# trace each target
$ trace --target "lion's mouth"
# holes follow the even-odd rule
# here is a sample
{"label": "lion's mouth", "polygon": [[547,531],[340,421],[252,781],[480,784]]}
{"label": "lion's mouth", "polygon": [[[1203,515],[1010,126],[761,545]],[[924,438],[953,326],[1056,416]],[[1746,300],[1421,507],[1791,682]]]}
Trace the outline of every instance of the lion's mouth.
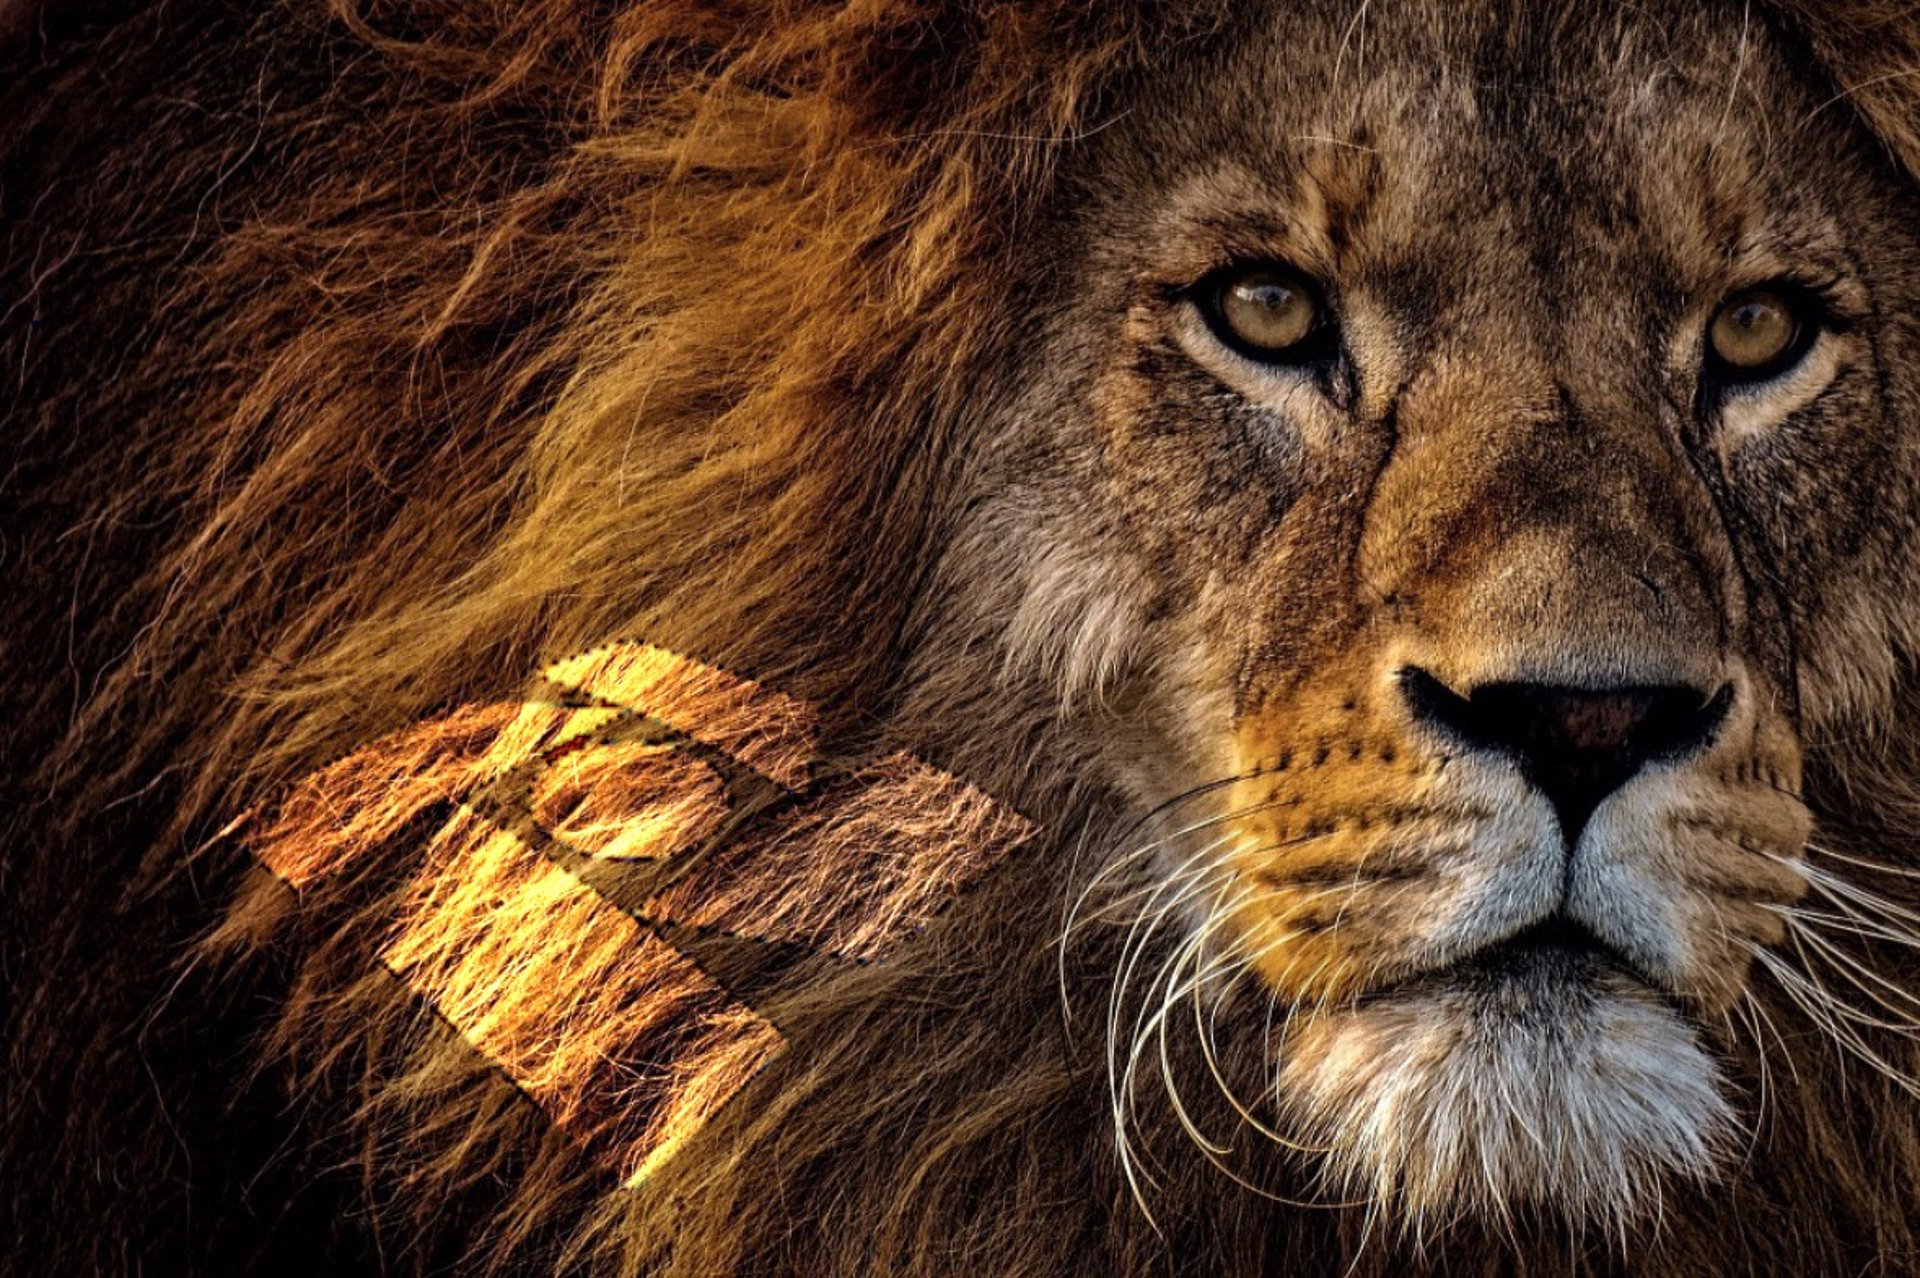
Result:
{"label": "lion's mouth", "polygon": [[1655,996],[1681,1016],[1688,1015],[1674,991],[1574,917],[1556,912],[1467,955],[1390,980],[1368,991],[1361,1002],[1444,989],[1470,992],[1498,998],[1512,1011],[1522,1011],[1534,1003],[1545,1012],[1564,1011],[1568,996],[1595,996],[1603,986],[1617,987],[1622,980]]}
{"label": "lion's mouth", "polygon": [[1291,1027],[1280,1045],[1279,1100],[1292,1121],[1327,1153],[1331,1174],[1374,1198],[1395,1195],[1415,1210],[1473,1201],[1503,1209],[1514,1202],[1553,1199],[1577,1211],[1630,1201],[1646,1177],[1671,1173],[1707,1176],[1734,1123],[1715,1059],[1703,1041],[1700,1020],[1681,1011],[1677,998],[1573,918],[1552,915],[1453,961],[1363,996],[1357,1004]]}

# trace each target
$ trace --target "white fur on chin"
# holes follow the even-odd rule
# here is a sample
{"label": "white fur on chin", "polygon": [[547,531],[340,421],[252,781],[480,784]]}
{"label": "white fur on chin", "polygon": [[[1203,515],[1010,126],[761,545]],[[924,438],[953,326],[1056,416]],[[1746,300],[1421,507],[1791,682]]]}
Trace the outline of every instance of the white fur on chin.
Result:
{"label": "white fur on chin", "polygon": [[1685,1020],[1645,988],[1615,972],[1486,975],[1452,985],[1412,990],[1297,1022],[1281,1047],[1280,1099],[1291,1120],[1328,1150],[1326,1170],[1340,1189],[1398,1209],[1386,1214],[1411,1230],[1464,1213],[1502,1217],[1521,1205],[1539,1205],[1617,1225],[1657,1212],[1662,1181],[1670,1176],[1709,1178],[1734,1122],[1716,1067]]}

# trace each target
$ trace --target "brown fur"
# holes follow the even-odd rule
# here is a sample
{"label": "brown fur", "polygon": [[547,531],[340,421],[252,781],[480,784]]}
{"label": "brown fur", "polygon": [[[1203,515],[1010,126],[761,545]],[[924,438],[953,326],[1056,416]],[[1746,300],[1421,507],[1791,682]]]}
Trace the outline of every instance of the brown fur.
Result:
{"label": "brown fur", "polygon": [[[1920,20],[1896,4],[1691,7],[1562,24],[1492,4],[1452,26],[1342,5],[1286,16],[1224,5],[1051,2],[352,4],[206,4],[53,7],[0,74],[0,347],[10,440],[5,719],[8,1078],[3,1162],[15,1268],[48,1272],[566,1266],[625,1273],[1896,1273],[1916,1269],[1920,1152],[1911,1097],[1835,1049],[1799,1009],[1751,977],[1768,1028],[1720,1045],[1753,1132],[1717,1186],[1678,1185],[1621,1241],[1520,1204],[1510,1221],[1466,1215],[1416,1247],[1365,1207],[1331,1207],[1316,1164],[1236,1127],[1193,1042],[1172,1051],[1199,1126],[1237,1134],[1226,1175],[1196,1151],[1162,1094],[1143,1095],[1134,1133],[1153,1177],[1142,1212],[1115,1156],[1098,1023],[1127,938],[1097,925],[1059,951],[1063,917],[1152,806],[1221,776],[1258,771],[1235,798],[1300,802],[1314,831],[1403,803],[1420,760],[1362,688],[1410,617],[1450,676],[1489,654],[1595,652],[1736,651],[1768,716],[1714,762],[1728,788],[1798,775],[1824,846],[1904,861],[1915,821],[1916,453]],[[368,964],[411,864],[405,838],[374,869],[296,903],[221,832],[237,814],[357,746],[467,701],[515,699],[541,661],[638,635],[820,706],[825,749],[852,760],[910,746],[1039,820],[1053,843],[988,880],[900,962],[838,971],[768,1011],[794,1043],[656,1182],[613,1187],[476,1053]],[[1655,340],[1613,315],[1590,344],[1526,345],[1562,313],[1500,254],[1538,233],[1514,209],[1580,209],[1569,244],[1656,245],[1674,278],[1710,278],[1726,237],[1768,210],[1740,165],[1822,188],[1865,290],[1845,400],[1788,445],[1745,456],[1768,500],[1749,511],[1646,433]],[[1386,324],[1355,336],[1377,378],[1352,388],[1352,420],[1282,457],[1165,336],[1158,286],[1194,277],[1206,244],[1291,253],[1429,300],[1437,280],[1504,322]],[[1435,39],[1472,51],[1504,128],[1569,157],[1557,192],[1523,162],[1477,177],[1486,205],[1409,203],[1420,130],[1374,135]],[[1609,206],[1611,89],[1533,81],[1613,46],[1622,31],[1640,59],[1705,81],[1641,178],[1679,175],[1645,210]],[[1262,169],[1261,146],[1322,100],[1338,137]],[[1639,297],[1645,261],[1580,257],[1595,298]],[[1751,979],[1730,957],[1688,990],[1716,1010]],[[1318,997],[1319,957],[1265,971],[1272,989]],[[1572,404],[1585,412],[1595,452],[1545,442]],[[1505,554],[1532,604],[1485,587]],[[1239,1082],[1265,1068],[1245,1036],[1225,1068]],[[1885,945],[1867,957],[1902,985],[1915,969]],[[1883,895],[1915,901],[1898,874],[1857,871]],[[1896,1033],[1873,1041],[1911,1073],[1912,1046]],[[1724,98],[1731,131],[1687,130]],[[1367,915],[1393,945],[1412,921]],[[1646,613],[1631,568],[1670,611]]]}

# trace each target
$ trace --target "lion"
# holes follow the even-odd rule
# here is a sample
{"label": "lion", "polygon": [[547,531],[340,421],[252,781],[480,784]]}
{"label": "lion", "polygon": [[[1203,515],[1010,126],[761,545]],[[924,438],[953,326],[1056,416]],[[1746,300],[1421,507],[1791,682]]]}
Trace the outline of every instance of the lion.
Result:
{"label": "lion", "polygon": [[[7,1080],[0,1160],[10,1272],[570,1272],[622,1274],[1866,1274],[1920,1269],[1920,859],[1920,557],[1920,14],[1889,0],[1634,3],[907,0],[153,3],[37,6],[0,48],[0,336],[8,434],[5,652]],[[479,979],[451,943],[507,921],[512,935]],[[462,786],[520,784],[521,830]],[[654,1036],[637,1056],[591,1033],[629,1015]],[[688,814],[738,780],[741,822]],[[548,834],[600,837],[579,859]]]}

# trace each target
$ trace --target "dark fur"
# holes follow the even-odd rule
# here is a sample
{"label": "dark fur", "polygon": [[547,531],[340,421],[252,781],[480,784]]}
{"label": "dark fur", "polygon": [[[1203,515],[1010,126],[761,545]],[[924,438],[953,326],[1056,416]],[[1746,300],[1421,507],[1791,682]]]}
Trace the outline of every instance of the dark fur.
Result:
{"label": "dark fur", "polygon": [[[977,515],[1038,474],[1043,514],[1085,499],[1094,461],[1008,423],[1063,422],[1084,374],[1158,469],[1082,511],[1086,527],[1138,549],[1149,609],[1176,610],[1201,560],[1287,495],[1245,486],[1239,460],[1164,434],[1141,385],[1183,393],[1149,348],[1113,377],[1111,330],[1058,331],[1059,318],[1118,299],[1065,289],[1088,260],[1166,238],[1150,217],[1159,162],[1227,118],[1205,92],[1263,27],[1200,4],[761,3],[228,5],[55,6],[0,71],[0,366],[6,395],[4,713],[7,1080],[0,1164],[11,1269],[46,1273],[598,1268],[710,1278],[714,1273],[1898,1273],[1920,1269],[1920,1142],[1912,1099],[1853,1065],[1782,1004],[1766,1114],[1724,1186],[1674,1192],[1657,1229],[1620,1247],[1529,1217],[1510,1232],[1462,1222],[1414,1259],[1354,1210],[1287,1207],[1235,1186],[1153,1111],[1157,1233],[1132,1202],[1114,1159],[1096,1032],[1062,1017],[1054,947],[1064,906],[1133,815],[1125,788],[1082,766],[1106,720],[1060,715],[1050,672],[1003,679],[1004,566],[985,560]],[[1058,843],[994,877],[902,964],[845,974],[779,1010],[797,1046],[645,1193],[614,1192],[482,1061],[369,969],[366,932],[391,900],[379,874],[294,909],[218,831],[247,806],[352,746],[463,700],[515,696],[541,658],[636,634],[739,669],[824,707],[836,751],[910,743],[1042,820]],[[1821,688],[1807,786],[1828,843],[1906,858],[1916,820],[1910,547],[1920,522],[1911,436],[1920,281],[1909,258],[1879,281],[1878,455],[1786,459],[1779,494],[1798,538],[1754,530],[1765,654],[1786,681]],[[1920,18],[1859,2],[1747,15],[1792,60],[1780,99],[1818,125],[1861,188],[1911,217],[1920,126]],[[1522,89],[1572,33],[1507,14],[1513,44],[1484,56]],[[1351,630],[1272,631],[1265,683],[1323,664]],[[1095,936],[1067,962],[1077,1006],[1102,1003],[1119,938]],[[1310,1194],[1312,1170],[1256,1146],[1235,1169],[1270,1192]],[[1319,59],[1371,77],[1340,13],[1321,14]],[[1811,477],[1842,462],[1875,482],[1868,511]],[[1293,577],[1258,607],[1307,615],[1323,583]],[[1850,599],[1890,597],[1867,641],[1835,619]],[[1141,669],[1086,693],[1139,710]],[[390,1094],[425,1055],[441,1066],[428,1093]],[[1743,20],[1728,11],[1672,22],[1677,38]],[[1462,250],[1437,233],[1425,268],[1444,277]],[[199,943],[223,919],[251,943],[214,952]],[[1306,544],[1342,544],[1333,514]]]}

